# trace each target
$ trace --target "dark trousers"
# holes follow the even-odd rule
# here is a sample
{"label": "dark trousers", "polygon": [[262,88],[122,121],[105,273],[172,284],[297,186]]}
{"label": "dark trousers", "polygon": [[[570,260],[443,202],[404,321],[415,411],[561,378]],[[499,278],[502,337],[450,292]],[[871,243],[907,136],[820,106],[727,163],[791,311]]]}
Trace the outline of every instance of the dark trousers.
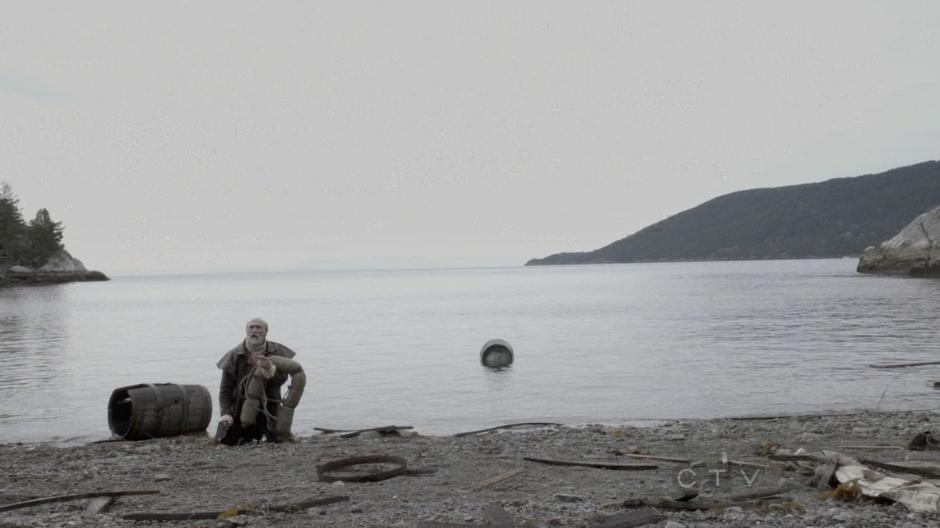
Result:
{"label": "dark trousers", "polygon": [[[263,437],[269,441],[273,441],[275,437],[273,420],[263,413],[259,413],[257,423],[249,426],[243,426],[240,421],[241,408],[243,401],[239,401],[236,407],[236,412],[232,415],[234,418],[234,422],[228,430],[223,438],[219,439],[220,443],[231,446],[249,443],[253,441],[258,443]],[[268,401],[266,407],[267,413],[273,416],[277,416],[279,402],[275,401]]]}

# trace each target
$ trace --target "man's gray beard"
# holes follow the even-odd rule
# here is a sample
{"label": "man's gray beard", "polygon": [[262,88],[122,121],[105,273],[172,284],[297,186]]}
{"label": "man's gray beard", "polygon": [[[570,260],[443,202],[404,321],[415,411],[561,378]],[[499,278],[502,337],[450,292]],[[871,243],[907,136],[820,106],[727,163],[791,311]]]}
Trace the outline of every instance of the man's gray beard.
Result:
{"label": "man's gray beard", "polygon": [[248,350],[252,352],[260,352],[266,349],[266,340],[261,338],[248,336],[245,341],[245,345]]}

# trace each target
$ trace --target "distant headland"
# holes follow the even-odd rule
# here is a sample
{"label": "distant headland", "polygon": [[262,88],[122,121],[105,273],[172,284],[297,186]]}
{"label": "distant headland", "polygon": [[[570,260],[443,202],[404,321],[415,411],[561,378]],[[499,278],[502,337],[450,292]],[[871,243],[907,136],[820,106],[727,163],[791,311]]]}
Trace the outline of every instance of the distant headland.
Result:
{"label": "distant headland", "polygon": [[916,217],[940,204],[940,161],[929,161],[877,174],[832,179],[824,182],[781,187],[746,190],[723,195],[649,226],[627,237],[594,251],[562,253],[529,260],[526,265],[556,265],[641,262],[819,258],[858,256],[869,246],[876,246],[891,238]]}
{"label": "distant headland", "polygon": [[88,271],[80,261],[69,254],[62,242],[64,228],[61,223],[53,221],[47,209],[40,209],[32,220],[25,222],[19,208],[19,203],[11,188],[6,182],[0,186],[0,286],[28,284],[48,284],[81,281],[96,281],[109,280],[106,275],[98,271]]}

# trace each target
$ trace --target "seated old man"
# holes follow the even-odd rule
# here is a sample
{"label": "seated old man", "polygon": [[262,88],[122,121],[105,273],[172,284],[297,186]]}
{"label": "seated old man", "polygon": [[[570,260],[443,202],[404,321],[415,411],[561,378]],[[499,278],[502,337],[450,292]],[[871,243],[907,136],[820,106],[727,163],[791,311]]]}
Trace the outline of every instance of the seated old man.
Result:
{"label": "seated old man", "polygon": [[[306,379],[301,365],[293,359],[295,352],[282,344],[267,340],[268,325],[263,319],[255,318],[246,323],[246,338],[237,346],[228,352],[218,361],[217,366],[222,370],[219,397],[221,415],[218,441],[228,445],[234,445],[264,438],[273,443],[290,439],[294,411],[303,393]],[[292,381],[286,395],[281,399],[281,387],[287,380],[289,376]]]}

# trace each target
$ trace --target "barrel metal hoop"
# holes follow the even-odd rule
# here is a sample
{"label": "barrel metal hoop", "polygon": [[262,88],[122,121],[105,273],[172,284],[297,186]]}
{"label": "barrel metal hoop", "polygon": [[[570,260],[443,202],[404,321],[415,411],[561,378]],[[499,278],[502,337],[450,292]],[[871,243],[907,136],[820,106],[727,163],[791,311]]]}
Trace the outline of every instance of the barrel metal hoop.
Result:
{"label": "barrel metal hoop", "polygon": [[126,438],[130,435],[132,431],[138,430],[140,426],[141,417],[134,413],[134,409],[137,404],[131,396],[130,394],[131,390],[130,389],[126,391],[129,407],[130,405],[130,414],[128,418],[128,422],[125,430],[121,434],[121,438]]}
{"label": "barrel metal hoop", "polygon": [[[158,436],[163,432],[163,423],[165,412],[165,408],[162,395],[157,384],[148,384],[148,387],[155,396],[156,402],[156,408],[158,411],[156,414],[156,421],[154,429]],[[153,438],[153,435],[147,435]]]}
{"label": "barrel metal hoop", "polygon": [[188,423],[189,407],[188,400],[186,397],[186,388],[182,385],[175,385],[175,386],[179,393],[178,405],[181,407],[180,416],[179,430],[185,429]]}

